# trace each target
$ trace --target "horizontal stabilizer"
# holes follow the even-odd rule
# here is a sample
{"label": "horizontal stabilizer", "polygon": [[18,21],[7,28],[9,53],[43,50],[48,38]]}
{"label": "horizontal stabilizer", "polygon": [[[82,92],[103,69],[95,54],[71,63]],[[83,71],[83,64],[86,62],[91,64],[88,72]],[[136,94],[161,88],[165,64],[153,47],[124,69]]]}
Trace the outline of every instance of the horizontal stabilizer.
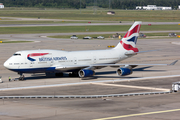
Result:
{"label": "horizontal stabilizer", "polygon": [[147,50],[149,51],[145,51],[133,52],[126,52],[125,55],[136,55],[136,54],[149,52],[160,51],[158,50]]}

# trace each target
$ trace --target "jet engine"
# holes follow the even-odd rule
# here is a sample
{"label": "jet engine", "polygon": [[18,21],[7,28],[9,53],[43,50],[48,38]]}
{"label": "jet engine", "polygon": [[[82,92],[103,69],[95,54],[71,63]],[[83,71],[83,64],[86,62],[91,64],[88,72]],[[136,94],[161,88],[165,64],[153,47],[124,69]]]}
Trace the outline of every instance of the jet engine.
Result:
{"label": "jet engine", "polygon": [[129,75],[133,73],[132,69],[124,67],[125,68],[121,68],[117,69],[117,72],[116,73],[120,76],[124,76]]}
{"label": "jet engine", "polygon": [[78,72],[79,76],[79,77],[83,78],[84,77],[90,77],[94,75],[96,73],[92,70],[87,69],[83,69]]}

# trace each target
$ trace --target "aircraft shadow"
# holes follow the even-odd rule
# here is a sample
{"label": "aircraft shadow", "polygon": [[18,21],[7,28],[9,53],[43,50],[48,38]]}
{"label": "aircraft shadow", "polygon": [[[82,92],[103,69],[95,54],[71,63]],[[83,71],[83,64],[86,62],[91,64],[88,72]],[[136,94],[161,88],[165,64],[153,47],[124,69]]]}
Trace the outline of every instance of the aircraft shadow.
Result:
{"label": "aircraft shadow", "polygon": [[[85,78],[81,78],[81,80],[89,80],[101,78],[116,78],[114,79],[123,78],[140,78],[138,77],[134,77],[122,76],[122,77],[117,75],[118,76],[101,76],[104,75],[112,75],[110,74],[114,75],[112,74],[116,75],[116,72],[117,71],[106,71],[102,72],[97,72],[96,71],[95,76]],[[69,77],[68,74],[65,73],[64,76],[60,77],[48,77],[44,74],[34,74],[29,77],[25,77],[25,80],[32,80],[43,79],[58,78],[79,78],[77,77]],[[152,72],[162,72],[167,70],[147,70],[145,69],[150,68],[154,66],[148,66],[146,67],[137,68],[133,69],[133,71],[137,71]]]}
{"label": "aircraft shadow", "polygon": [[[145,67],[137,68],[133,69],[133,71],[144,71],[147,72],[145,71],[150,72],[163,72],[167,70],[145,70],[145,69],[153,67],[154,66],[147,66],[149,67]],[[116,71],[106,71],[104,72],[96,72],[95,76],[96,75],[109,74],[116,74]]]}
{"label": "aircraft shadow", "polygon": [[154,66],[149,66],[145,67],[137,68],[133,69],[133,71],[141,71],[154,72],[163,72],[167,70],[145,70],[145,69],[153,67]]}

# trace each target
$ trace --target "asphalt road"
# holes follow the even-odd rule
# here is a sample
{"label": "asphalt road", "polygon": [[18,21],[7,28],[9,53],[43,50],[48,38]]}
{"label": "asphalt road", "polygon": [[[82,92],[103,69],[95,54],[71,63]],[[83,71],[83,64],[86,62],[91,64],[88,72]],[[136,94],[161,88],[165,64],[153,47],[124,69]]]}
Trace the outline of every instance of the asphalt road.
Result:
{"label": "asphalt road", "polygon": [[[0,27],[31,27],[36,26],[34,27],[41,26],[94,26],[109,25],[132,25],[133,23],[134,22],[131,22],[127,23],[68,23],[56,24],[58,23],[50,24],[10,24],[2,25],[1,23]],[[178,25],[180,23],[178,22],[143,22],[142,25],[149,25],[147,24],[156,25],[174,25],[174,24]]]}

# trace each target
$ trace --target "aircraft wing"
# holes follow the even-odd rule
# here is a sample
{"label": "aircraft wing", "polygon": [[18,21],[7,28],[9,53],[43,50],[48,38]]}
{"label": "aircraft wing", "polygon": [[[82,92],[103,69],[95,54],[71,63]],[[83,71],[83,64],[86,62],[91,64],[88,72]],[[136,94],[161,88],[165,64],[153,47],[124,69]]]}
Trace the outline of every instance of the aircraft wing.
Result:
{"label": "aircraft wing", "polygon": [[121,66],[125,65],[136,66],[143,65],[152,66],[150,65],[154,66],[158,66],[156,65],[161,66],[165,66],[163,65],[167,66],[166,65],[168,66],[177,64],[175,63],[179,61],[177,60],[175,60],[175,61],[169,64],[128,64],[130,63],[122,64],[99,64],[94,66],[100,66],[98,65],[103,66]]}
{"label": "aircraft wing", "polygon": [[99,64],[85,65],[78,65],[64,66],[56,66],[55,69],[57,70],[68,71],[71,70],[69,71],[73,70],[76,70],[86,68],[90,68],[94,67],[96,69],[109,66],[112,67],[127,66],[125,65],[134,66],[166,66],[175,65],[178,60],[175,61],[169,64],[127,64],[129,63],[123,64]]}

